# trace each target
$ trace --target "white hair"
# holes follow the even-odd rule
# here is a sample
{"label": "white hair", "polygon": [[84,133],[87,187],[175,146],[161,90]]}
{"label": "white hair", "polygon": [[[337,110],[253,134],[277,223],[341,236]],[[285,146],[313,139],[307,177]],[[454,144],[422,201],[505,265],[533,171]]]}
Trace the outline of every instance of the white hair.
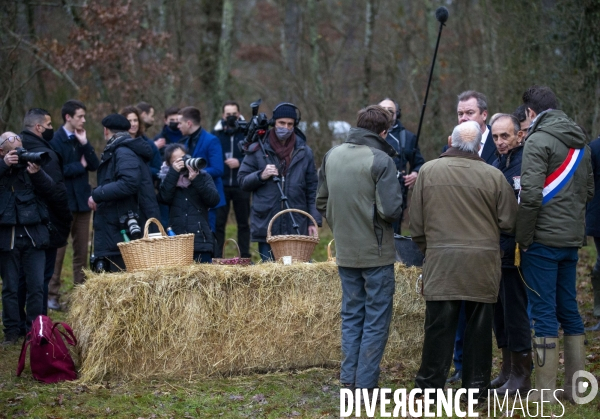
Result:
{"label": "white hair", "polygon": [[482,137],[480,126],[476,121],[466,121],[465,122],[455,127],[452,133],[451,146],[457,148],[463,151],[474,153],[478,153]]}

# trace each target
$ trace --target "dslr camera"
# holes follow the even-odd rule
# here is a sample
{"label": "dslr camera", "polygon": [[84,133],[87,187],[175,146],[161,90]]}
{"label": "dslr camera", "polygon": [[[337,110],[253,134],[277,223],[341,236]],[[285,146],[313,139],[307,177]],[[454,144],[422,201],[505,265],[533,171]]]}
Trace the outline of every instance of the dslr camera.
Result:
{"label": "dslr camera", "polygon": [[25,148],[19,147],[15,149],[19,159],[18,162],[18,167],[26,167],[28,162],[30,162],[39,165],[44,165],[50,161],[50,157],[48,152],[28,152]]}
{"label": "dslr camera", "polygon": [[185,164],[187,170],[187,166],[188,167],[194,170],[199,171],[207,167],[207,163],[205,159],[201,157],[195,158],[191,157],[188,153],[182,157],[182,160]]}
{"label": "dslr camera", "polygon": [[92,254],[89,261],[91,270],[96,273],[109,272],[109,262],[106,258],[102,257],[97,257],[93,254]]}
{"label": "dslr camera", "polygon": [[142,231],[138,223],[139,215],[130,210],[125,215],[121,216],[119,220],[123,229],[127,232],[128,236],[133,240],[142,238]]}

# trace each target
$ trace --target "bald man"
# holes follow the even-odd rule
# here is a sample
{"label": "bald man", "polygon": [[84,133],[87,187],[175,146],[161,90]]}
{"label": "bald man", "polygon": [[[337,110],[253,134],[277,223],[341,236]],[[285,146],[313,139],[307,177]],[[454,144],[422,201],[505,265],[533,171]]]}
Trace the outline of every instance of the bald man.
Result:
{"label": "bald man", "polygon": [[423,294],[426,301],[425,335],[421,366],[415,381],[415,387],[443,389],[452,360],[454,338],[461,304],[465,301],[467,322],[463,362],[462,387],[478,389],[481,397],[490,382],[492,355],[492,322],[501,274],[499,239],[500,231],[511,232],[516,220],[517,204],[510,186],[500,171],[486,163],[478,154],[481,143],[481,129],[476,121],[466,121],[454,128],[448,150],[437,159],[423,164],[416,182],[410,211],[410,228],[413,241],[418,244],[425,257],[423,269]]}

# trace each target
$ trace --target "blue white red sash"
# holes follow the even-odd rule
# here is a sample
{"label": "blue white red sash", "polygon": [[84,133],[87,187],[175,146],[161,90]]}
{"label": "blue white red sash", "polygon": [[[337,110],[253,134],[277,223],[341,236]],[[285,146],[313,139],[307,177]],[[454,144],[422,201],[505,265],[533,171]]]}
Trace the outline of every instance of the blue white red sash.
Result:
{"label": "blue white red sash", "polygon": [[571,148],[564,162],[551,174],[546,178],[542,192],[543,198],[542,205],[544,205],[550,201],[569,181],[572,178],[580,163],[584,154],[584,149],[575,149]]}

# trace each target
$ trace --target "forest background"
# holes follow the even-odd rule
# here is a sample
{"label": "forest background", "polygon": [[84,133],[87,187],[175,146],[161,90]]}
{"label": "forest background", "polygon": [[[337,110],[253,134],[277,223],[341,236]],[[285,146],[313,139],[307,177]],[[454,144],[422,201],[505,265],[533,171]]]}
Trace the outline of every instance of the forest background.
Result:
{"label": "forest background", "polygon": [[357,109],[388,96],[400,102],[403,124],[416,133],[439,25],[434,16],[436,8],[443,4],[451,13],[442,37],[419,145],[427,160],[436,157],[456,122],[456,95],[465,89],[475,89],[488,95],[489,114],[513,111],[520,104],[523,91],[532,84],[548,85],[555,91],[565,112],[585,129],[592,140],[600,131],[600,0],[540,0],[531,2],[503,0],[297,0],[5,0],[0,5],[0,130],[20,131],[23,114],[31,107],[43,107],[51,112],[56,130],[62,122],[59,107],[70,98],[81,99],[88,107],[87,131],[98,153],[103,147],[99,122],[104,115],[144,99],[156,108],[157,119],[149,134],[154,135],[162,126],[162,111],[167,107],[192,105],[201,108],[204,128],[210,130],[219,118],[223,100],[237,99],[246,118],[250,115],[249,103],[261,97],[268,116],[277,103],[288,100],[300,106],[303,121],[319,122],[320,130],[309,127],[308,137],[318,162],[335,141],[327,127],[327,121],[344,120],[354,125]]}

